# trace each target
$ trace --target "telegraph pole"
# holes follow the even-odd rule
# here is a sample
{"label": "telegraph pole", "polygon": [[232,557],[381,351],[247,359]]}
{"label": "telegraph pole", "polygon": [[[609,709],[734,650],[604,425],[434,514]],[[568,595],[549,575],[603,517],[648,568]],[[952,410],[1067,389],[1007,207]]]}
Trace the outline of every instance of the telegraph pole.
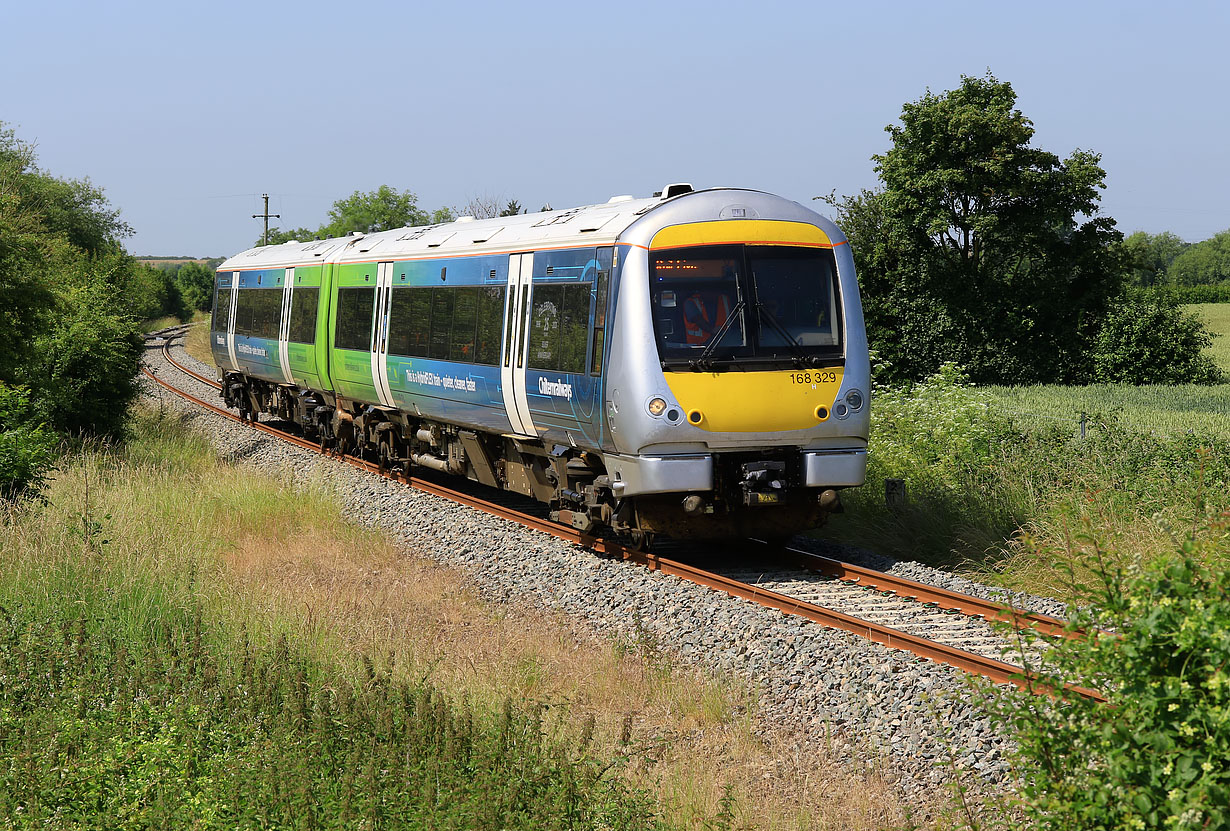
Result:
{"label": "telegraph pole", "polygon": [[269,198],[268,194],[261,194],[264,201],[264,213],[252,215],[252,218],[263,218],[264,222],[264,229],[262,245],[268,245],[269,218],[280,218],[280,214],[270,214],[268,209],[269,207]]}

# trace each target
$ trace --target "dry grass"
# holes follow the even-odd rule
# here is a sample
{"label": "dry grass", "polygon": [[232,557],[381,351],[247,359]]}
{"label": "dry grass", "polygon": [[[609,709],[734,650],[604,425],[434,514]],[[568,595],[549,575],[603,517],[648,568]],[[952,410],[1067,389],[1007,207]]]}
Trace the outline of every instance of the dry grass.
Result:
{"label": "dry grass", "polygon": [[[651,643],[620,645],[580,636],[565,620],[485,603],[461,575],[401,550],[374,534],[362,533],[340,541],[335,530],[323,527],[289,534],[264,531],[244,535],[220,559],[227,596],[240,596],[257,620],[284,622],[298,642],[314,644],[330,660],[347,661],[357,654],[374,656],[412,677],[427,679],[458,696],[495,708],[506,698],[543,702],[559,724],[583,725],[592,715],[599,752],[627,757],[626,773],[641,783],[653,782],[675,818],[692,825],[716,814],[730,786],[738,819],[742,824],[779,828],[811,827],[878,828],[906,821],[907,809],[894,789],[876,773],[859,773],[840,767],[811,747],[770,747],[752,732],[752,694],[746,689],[670,664]],[[621,743],[625,721],[631,725],[631,745]]]}
{"label": "dry grass", "polygon": [[195,325],[189,327],[184,338],[184,349],[192,357],[208,365],[213,365],[214,361],[210,347],[210,317],[208,313],[202,312],[197,312],[192,321]]}
{"label": "dry grass", "polygon": [[[76,592],[85,607],[131,596],[133,626],[146,626],[153,610],[189,591],[233,631],[242,626],[258,641],[271,642],[284,632],[316,659],[359,671],[361,655],[412,679],[429,679],[452,695],[496,709],[507,699],[545,703],[548,721],[565,734],[582,732],[592,716],[595,752],[620,759],[626,776],[657,791],[669,820],[684,827],[701,827],[728,803],[737,827],[867,829],[909,825],[911,814],[941,814],[950,807],[941,799],[910,806],[878,770],[839,764],[821,748],[782,738],[768,745],[754,731],[755,696],[745,686],[674,665],[653,642],[617,643],[580,634],[563,619],[483,602],[465,577],[395,546],[380,534],[348,524],[323,489],[292,490],[283,479],[222,465],[210,448],[177,425],[145,418],[139,423],[139,440],[121,457],[98,453],[59,472],[44,502],[0,522],[0,605],[11,601],[6,587],[20,584],[24,593]],[[81,580],[82,563],[100,565],[96,575]]]}

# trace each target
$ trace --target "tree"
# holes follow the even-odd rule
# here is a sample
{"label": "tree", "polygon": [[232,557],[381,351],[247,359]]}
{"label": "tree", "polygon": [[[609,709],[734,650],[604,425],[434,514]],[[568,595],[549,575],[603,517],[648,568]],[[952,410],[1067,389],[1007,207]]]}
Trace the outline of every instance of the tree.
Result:
{"label": "tree", "polygon": [[1186,312],[1172,299],[1165,295],[1138,293],[1115,303],[1100,327],[1093,352],[1092,382],[1096,383],[1167,384],[1195,383],[1216,385],[1226,379],[1204,350],[1212,344],[1213,339],[1196,316]]}
{"label": "tree", "polygon": [[507,217],[519,215],[524,212],[524,210],[516,199],[508,201],[504,209],[500,211],[498,215],[501,217]]}
{"label": "tree", "polygon": [[329,212],[329,222],[320,229],[330,237],[343,236],[352,232],[368,233],[410,226],[430,224],[432,216],[418,207],[416,195],[409,191],[401,191],[382,184],[377,190],[365,193],[356,190],[350,197],[337,200]]}
{"label": "tree", "polygon": [[[343,237],[353,232],[370,233],[405,227],[451,222],[455,217],[451,208],[442,207],[430,212],[420,208],[417,203],[417,196],[408,190],[400,191],[387,185],[381,185],[377,190],[368,192],[356,191],[349,196],[335,201],[329,211],[329,220],[316,231],[301,228],[286,230],[270,228],[268,244],[280,244],[294,240],[305,241],[320,238]],[[257,248],[264,244],[263,236],[254,243]]]}
{"label": "tree", "polygon": [[1185,286],[1215,284],[1230,280],[1230,230],[1219,233],[1207,240],[1189,246],[1172,261],[1167,273],[1170,282],[1176,285]]}
{"label": "tree", "polygon": [[1167,272],[1174,260],[1190,245],[1175,234],[1168,232],[1152,235],[1139,231],[1130,235],[1124,240],[1123,247],[1129,259],[1132,284],[1142,287],[1153,287],[1167,282]]}
{"label": "tree", "polygon": [[1066,159],[1030,145],[1034,125],[1016,107],[1015,91],[989,73],[981,78],[963,76],[960,88],[937,95],[930,92],[903,107],[900,123],[886,127],[894,143],[886,153],[872,157],[884,188],[834,202],[850,239],[863,287],[871,343],[900,377],[924,378],[947,360],[964,366],[974,381],[1012,383],[1085,380],[1088,376],[1087,346],[1111,302],[1121,291],[1120,237],[1111,218],[1098,216],[1098,201],[1105,177],[1098,154],[1077,150]]}
{"label": "tree", "polygon": [[182,265],[175,274],[175,279],[187,308],[191,310],[209,311],[212,307],[215,270],[197,262],[189,262]]}

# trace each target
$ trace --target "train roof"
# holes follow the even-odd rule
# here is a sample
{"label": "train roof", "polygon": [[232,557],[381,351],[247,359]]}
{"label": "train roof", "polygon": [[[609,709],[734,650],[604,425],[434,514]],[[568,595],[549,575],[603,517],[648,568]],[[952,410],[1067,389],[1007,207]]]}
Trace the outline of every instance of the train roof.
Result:
{"label": "train roof", "polygon": [[665,201],[663,197],[641,198],[618,196],[603,204],[488,219],[461,217],[452,222],[425,226],[415,226],[338,238],[256,247],[235,255],[218,266],[219,271],[256,269],[309,264],[335,258],[339,247],[345,246],[339,261],[346,262],[505,253],[532,247],[565,247],[612,244],[623,230],[649,210]]}
{"label": "train roof", "polygon": [[[819,223],[831,237],[845,239],[831,222],[805,207],[765,192],[731,188],[714,188],[695,192],[688,185],[671,185],[650,199],[619,195],[602,204],[479,220],[463,216],[452,222],[341,237],[258,247],[237,254],[219,265],[218,271],[248,270],[307,265],[322,262],[362,262],[502,254],[530,249],[583,247],[613,244],[628,228],[652,210],[699,198],[700,204],[725,200],[725,195],[739,192],[754,203],[771,201],[795,219]],[[678,211],[667,207],[664,213],[670,216]]]}

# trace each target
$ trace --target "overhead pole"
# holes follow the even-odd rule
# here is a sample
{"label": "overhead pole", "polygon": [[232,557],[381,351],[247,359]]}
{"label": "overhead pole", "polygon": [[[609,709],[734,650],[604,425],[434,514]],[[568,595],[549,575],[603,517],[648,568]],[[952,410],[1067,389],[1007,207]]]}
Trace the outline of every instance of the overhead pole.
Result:
{"label": "overhead pole", "polygon": [[251,218],[263,218],[264,222],[264,229],[262,241],[263,246],[268,244],[269,218],[280,218],[280,214],[270,214],[268,209],[269,207],[269,194],[262,194],[264,205],[264,212],[261,214],[254,214]]}

